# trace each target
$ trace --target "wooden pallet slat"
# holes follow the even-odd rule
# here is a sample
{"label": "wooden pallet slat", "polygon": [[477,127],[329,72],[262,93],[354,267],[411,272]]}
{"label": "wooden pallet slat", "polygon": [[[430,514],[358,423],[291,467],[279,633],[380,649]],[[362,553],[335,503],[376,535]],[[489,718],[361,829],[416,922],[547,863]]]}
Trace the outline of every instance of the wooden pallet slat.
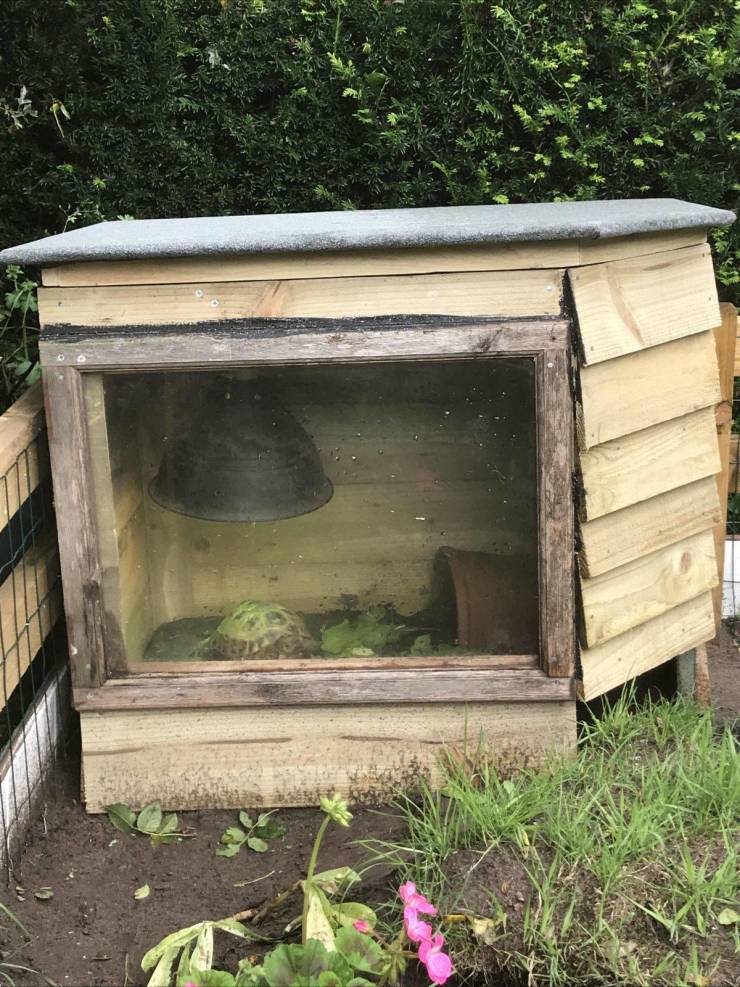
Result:
{"label": "wooden pallet slat", "polygon": [[713,328],[718,323],[718,301],[710,248],[705,244],[670,252],[571,269],[569,273],[585,364],[593,365]]}

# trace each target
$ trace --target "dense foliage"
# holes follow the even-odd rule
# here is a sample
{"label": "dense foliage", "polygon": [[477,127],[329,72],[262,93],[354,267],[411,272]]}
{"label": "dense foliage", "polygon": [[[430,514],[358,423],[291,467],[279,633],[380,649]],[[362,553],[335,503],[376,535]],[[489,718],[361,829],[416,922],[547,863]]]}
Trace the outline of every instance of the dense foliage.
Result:
{"label": "dense foliage", "polygon": [[[731,208],[738,194],[732,159],[738,148],[737,79],[740,21],[738,2],[722,0],[563,0],[547,3],[530,0],[165,0],[4,0],[0,10],[0,116],[5,118],[0,143],[0,244],[4,245],[102,218],[162,216],[631,196],[674,196]],[[736,249],[724,234],[717,242],[721,281],[729,288],[739,280]]]}

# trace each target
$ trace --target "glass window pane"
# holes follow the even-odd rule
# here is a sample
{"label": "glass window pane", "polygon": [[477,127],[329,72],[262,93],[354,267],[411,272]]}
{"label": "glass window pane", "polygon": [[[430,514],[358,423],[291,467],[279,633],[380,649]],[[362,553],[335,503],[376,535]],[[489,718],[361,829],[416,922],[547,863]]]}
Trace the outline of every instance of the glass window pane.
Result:
{"label": "glass window pane", "polygon": [[88,376],[87,403],[103,564],[109,662],[137,671],[228,662],[294,667],[296,662],[368,663],[386,659],[427,659],[432,665],[443,656],[532,655],[538,652],[537,474],[534,364],[530,358],[495,358],[470,361],[385,363]]}

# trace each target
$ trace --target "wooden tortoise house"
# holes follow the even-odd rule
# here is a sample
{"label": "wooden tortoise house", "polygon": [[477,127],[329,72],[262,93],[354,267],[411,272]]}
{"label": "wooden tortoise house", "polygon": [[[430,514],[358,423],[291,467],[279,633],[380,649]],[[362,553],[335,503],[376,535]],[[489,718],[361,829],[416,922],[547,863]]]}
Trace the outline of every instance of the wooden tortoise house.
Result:
{"label": "wooden tortoise house", "polygon": [[718,580],[713,529],[721,520],[716,475],[720,469],[714,408],[720,397],[713,329],[720,320],[707,230],[734,220],[729,212],[673,200],[640,200],[110,222],[5,250],[0,261],[40,266],[41,349],[74,697],[81,718],[85,801],[92,813],[115,801],[139,805],[158,798],[167,807],[311,804],[330,789],[357,799],[379,796],[434,770],[440,745],[485,747],[506,767],[575,745],[576,697],[591,699],[715,636],[712,591]]}

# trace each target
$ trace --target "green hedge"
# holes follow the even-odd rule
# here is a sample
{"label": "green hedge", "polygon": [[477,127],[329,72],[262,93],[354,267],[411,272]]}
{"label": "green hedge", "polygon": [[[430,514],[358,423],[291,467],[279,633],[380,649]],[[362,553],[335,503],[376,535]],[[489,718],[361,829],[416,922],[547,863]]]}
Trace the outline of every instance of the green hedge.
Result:
{"label": "green hedge", "polygon": [[[633,196],[673,196],[732,208],[739,189],[732,169],[738,150],[737,79],[740,24],[736,3],[725,0],[632,0],[539,2],[519,0],[246,0],[3,0],[0,16],[0,114],[7,118],[0,137],[0,245],[119,215],[139,217]],[[737,235],[717,239],[720,282],[731,292],[739,285]]]}

